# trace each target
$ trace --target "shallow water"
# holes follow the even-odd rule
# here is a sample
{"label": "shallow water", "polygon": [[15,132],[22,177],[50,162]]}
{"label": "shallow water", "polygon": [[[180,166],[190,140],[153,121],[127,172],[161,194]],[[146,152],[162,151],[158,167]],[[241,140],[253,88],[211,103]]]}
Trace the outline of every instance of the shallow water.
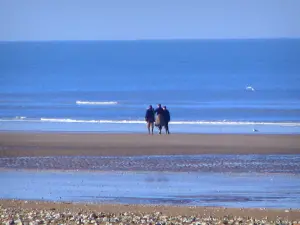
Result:
{"label": "shallow water", "polygon": [[35,172],[25,171],[1,171],[0,197],[7,199],[25,199],[59,201],[90,202],[97,203],[150,204],[188,205],[209,206],[246,207],[287,208],[300,208],[300,175],[260,174],[254,174],[242,173],[236,174],[222,173],[195,173],[179,172],[175,173],[167,172],[51,172],[39,171]]}
{"label": "shallow water", "polygon": [[300,155],[212,155],[143,156],[119,157],[89,157],[85,156],[71,157],[30,157],[0,158],[0,168],[7,169],[0,172],[0,198],[33,199],[37,200],[114,203],[133,204],[160,204],[183,205],[243,207],[288,208],[300,208]]}

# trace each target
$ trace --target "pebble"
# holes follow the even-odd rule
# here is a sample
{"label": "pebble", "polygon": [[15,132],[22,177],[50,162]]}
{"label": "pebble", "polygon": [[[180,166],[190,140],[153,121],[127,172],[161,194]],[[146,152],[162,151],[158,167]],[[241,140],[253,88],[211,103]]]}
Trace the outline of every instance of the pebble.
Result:
{"label": "pebble", "polygon": [[137,213],[127,212],[117,213],[91,212],[86,212],[83,210],[79,213],[73,213],[67,209],[59,212],[53,208],[46,210],[31,210],[19,208],[5,208],[0,205],[0,224],[13,224],[22,225],[26,224],[30,225],[41,224],[94,224],[92,225],[105,224],[109,225],[118,224],[149,224],[153,225],[182,224],[205,225],[216,224],[229,224],[233,225],[246,224],[260,225],[285,224],[297,224],[297,221],[289,221],[278,217],[276,221],[271,221],[266,217],[260,220],[250,217],[237,217],[230,215],[221,218],[210,216],[180,216],[182,215],[174,216],[168,216],[160,212],[155,211],[152,213]]}

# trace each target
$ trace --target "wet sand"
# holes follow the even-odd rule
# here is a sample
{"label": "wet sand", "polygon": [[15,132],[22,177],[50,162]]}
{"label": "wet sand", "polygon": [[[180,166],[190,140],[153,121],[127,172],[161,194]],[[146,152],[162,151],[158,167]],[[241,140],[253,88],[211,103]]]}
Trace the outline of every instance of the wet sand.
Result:
{"label": "wet sand", "polygon": [[300,154],[277,154],[273,155],[257,154],[244,154],[240,155],[228,154],[212,154],[190,155],[169,155],[121,156],[54,156],[8,157],[0,158],[0,171],[4,169],[50,170],[67,171],[127,171],[144,172],[149,171],[166,172],[182,172],[237,173],[257,173],[280,174],[300,174]]}
{"label": "wet sand", "polygon": [[300,154],[300,135],[295,135],[228,135],[185,134],[157,135],[152,136],[145,134],[104,134],[82,133],[16,133],[2,132],[0,135],[0,157],[37,156],[120,156],[143,155],[171,155],[194,154]]}

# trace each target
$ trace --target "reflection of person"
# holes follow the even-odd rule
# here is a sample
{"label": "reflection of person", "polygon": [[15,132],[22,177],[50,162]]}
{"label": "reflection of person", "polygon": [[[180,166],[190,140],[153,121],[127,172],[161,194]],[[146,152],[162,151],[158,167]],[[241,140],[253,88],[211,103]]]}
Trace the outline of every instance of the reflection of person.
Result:
{"label": "reflection of person", "polygon": [[155,111],[156,115],[155,126],[157,126],[159,130],[159,134],[161,134],[162,126],[166,125],[165,124],[164,119],[164,111],[162,107],[161,108],[161,104],[158,104],[158,108]]}
{"label": "reflection of person", "polygon": [[154,125],[155,119],[155,113],[153,107],[152,109],[152,105],[149,105],[149,107],[146,112],[145,119],[145,120],[147,123],[148,132],[150,135],[150,126],[151,128],[151,133],[153,134]]}
{"label": "reflection of person", "polygon": [[165,126],[166,134],[170,134],[169,129],[168,123],[169,123],[171,119],[169,110],[168,110],[166,106],[163,107],[164,112],[163,116],[164,114]]}

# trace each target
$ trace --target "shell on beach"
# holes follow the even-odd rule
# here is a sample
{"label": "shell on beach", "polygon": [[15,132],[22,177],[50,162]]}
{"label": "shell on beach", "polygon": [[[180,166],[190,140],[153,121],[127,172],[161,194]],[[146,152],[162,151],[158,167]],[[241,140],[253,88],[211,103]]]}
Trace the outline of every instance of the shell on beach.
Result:
{"label": "shell on beach", "polygon": [[185,215],[169,216],[160,212],[144,213],[141,212],[137,213],[128,212],[112,213],[97,212],[80,210],[80,212],[73,212],[67,209],[60,211],[53,208],[45,210],[29,209],[15,208],[11,207],[6,208],[0,205],[0,224],[11,225],[13,224],[20,225],[56,224],[92,224],[96,225],[101,224],[111,225],[116,224],[124,225],[131,224],[166,225],[188,224],[197,225],[223,224],[238,225],[242,224],[255,225],[262,225],[260,224],[268,225],[275,224],[282,225],[287,224],[291,225],[296,224],[300,224],[300,221],[294,221],[284,220],[278,217],[276,221],[268,220],[268,218],[258,219],[250,217],[238,217],[230,215],[222,217],[216,217],[209,215],[207,216],[203,215],[183,216]]}

